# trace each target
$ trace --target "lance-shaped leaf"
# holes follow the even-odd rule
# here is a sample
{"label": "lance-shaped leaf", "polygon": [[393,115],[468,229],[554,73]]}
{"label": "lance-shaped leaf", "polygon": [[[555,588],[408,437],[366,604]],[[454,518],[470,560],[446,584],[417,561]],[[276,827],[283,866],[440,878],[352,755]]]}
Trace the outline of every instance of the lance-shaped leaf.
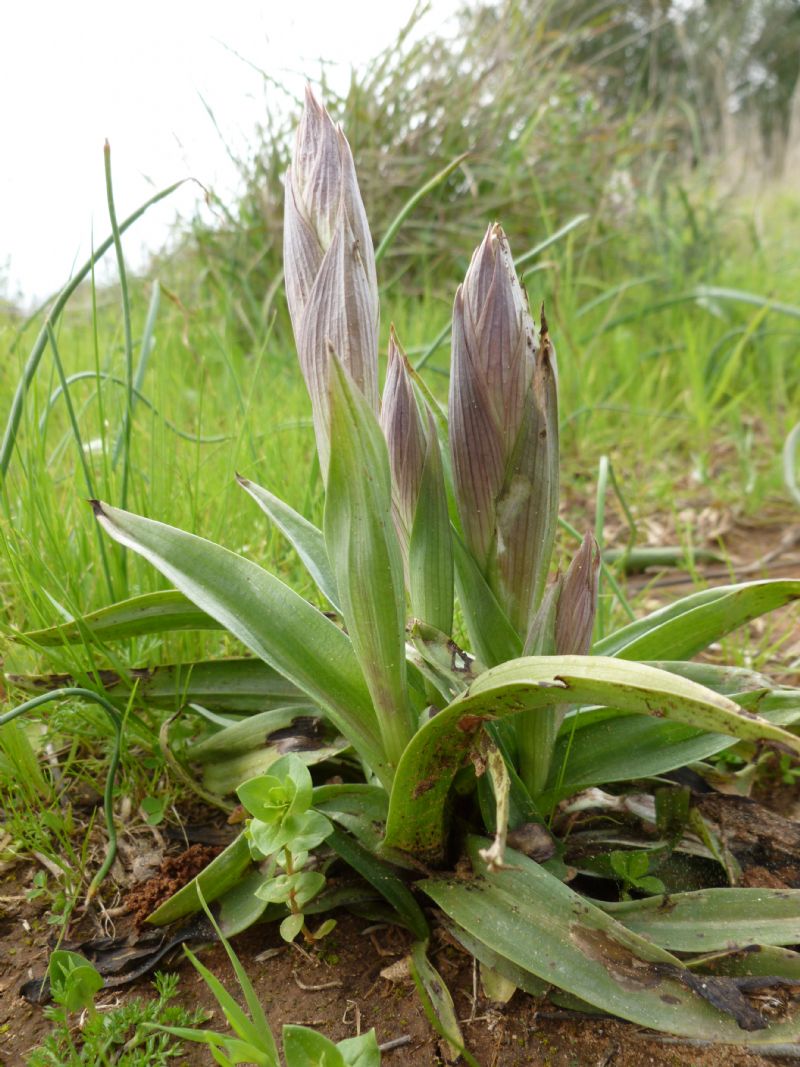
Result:
{"label": "lance-shaped leaf", "polygon": [[466,544],[519,634],[524,637],[543,591],[549,568],[557,521],[558,473],[557,378],[554,355],[544,321],[538,346],[525,295],[517,279],[505,235],[499,226],[492,225],[475,254],[454,303],[452,363],[450,390],[450,442],[455,495]]}
{"label": "lance-shaped leaf", "polygon": [[612,903],[600,902],[599,906],[629,929],[670,951],[689,952],[705,952],[740,949],[753,944],[788,946],[800,942],[800,890],[749,888],[736,887],[732,889],[723,888],[673,894],[667,897],[656,896],[641,900]]}
{"label": "lance-shaped leaf", "polygon": [[93,505],[99,522],[111,537],[146,558],[189,598],[214,617],[249,648],[305,692],[326,714],[376,773],[385,781],[389,772],[385,767],[372,703],[349,638],[327,618],[267,571],[241,556],[197,536],[95,501]]}
{"label": "lance-shaped leaf", "polygon": [[237,476],[238,482],[256,502],[293,545],[309,573],[332,607],[338,611],[336,583],[329,561],[323,533],[286,503],[267,490],[244,478]]}
{"label": "lance-shaped leaf", "polygon": [[336,357],[332,356],[330,383],[331,427],[335,444],[331,456],[324,525],[328,554],[334,569],[343,617],[376,710],[386,759],[394,767],[414,731],[414,717],[408,695],[405,655],[405,597],[401,554],[392,519],[391,479],[386,445],[378,421]]}
{"label": "lance-shaped leaf", "polygon": [[509,854],[511,867],[493,874],[479,858],[480,839],[469,839],[468,850],[477,878],[469,879],[441,876],[418,883],[455,924],[467,932],[469,941],[480,941],[520,970],[561,988],[602,1010],[645,1026],[681,1036],[739,1044],[765,1044],[797,1041],[798,1012],[791,1008],[779,1021],[768,1024],[739,991],[734,979],[704,979],[694,975],[678,958],[623,927],[521,853]]}
{"label": "lance-shaped leaf", "polygon": [[[132,668],[123,675],[113,670],[95,671],[91,678],[103,684],[108,699],[117,707],[127,707],[135,687],[137,705],[142,704],[169,710],[177,710],[187,705],[196,704],[213,711],[250,714],[289,704],[308,704],[308,695],[262,660],[251,658],[216,660],[148,668]],[[8,675],[9,681],[28,692],[40,692],[78,683],[80,679],[64,674],[26,675]]]}
{"label": "lance-shaped leaf", "polygon": [[669,719],[715,733],[724,733],[741,739],[772,740],[800,754],[800,738],[695,683],[645,665],[603,657],[565,656],[522,658],[488,670],[471,684],[467,692],[434,716],[412,739],[396,772],[392,788],[385,843],[387,847],[409,852],[436,862],[443,856],[446,837],[448,796],[454,776],[474,746],[476,734],[485,723],[535,708],[547,708],[560,703],[604,705],[659,719]]}
{"label": "lance-shaped leaf", "polygon": [[594,653],[632,659],[685,659],[691,657],[743,624],[784,605],[800,599],[800,580],[774,579],[710,588],[690,595],[620,629],[594,645]]}
{"label": "lance-shaped leaf", "polygon": [[333,347],[374,411],[378,410],[377,371],[377,347],[379,304],[373,245],[358,186],[351,152],[345,137],[308,88],[302,120],[298,129],[292,165],[287,172],[284,237],[284,265],[287,297],[301,366],[310,395],[321,468],[326,477],[329,451],[328,394],[329,345]]}
{"label": "lance-shaped leaf", "polygon": [[179,630],[204,630],[221,628],[218,622],[200,609],[177,590],[165,590],[132,597],[55,626],[25,633],[20,638],[45,647],[90,640],[97,641],[118,640],[141,635]]}
{"label": "lance-shaped leaf", "polygon": [[[547,787],[539,798],[542,806],[548,807],[560,800],[590,786],[657,776],[711,756],[730,748],[736,741],[732,737],[693,728],[681,722],[655,719],[605,708],[582,712],[575,722],[569,719],[563,724],[557,740]],[[785,727],[800,720],[800,694],[790,690],[794,695],[769,694],[756,705],[759,715],[776,725]],[[741,694],[734,699],[740,704],[743,698]]]}

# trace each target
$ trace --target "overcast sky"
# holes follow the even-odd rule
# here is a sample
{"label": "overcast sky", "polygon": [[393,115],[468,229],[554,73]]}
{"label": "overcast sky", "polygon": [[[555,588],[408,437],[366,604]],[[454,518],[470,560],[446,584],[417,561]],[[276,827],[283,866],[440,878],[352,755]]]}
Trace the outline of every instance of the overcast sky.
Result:
{"label": "overcast sky", "polygon": [[[138,0],[122,4],[117,0],[29,0],[25,4],[6,2],[0,42],[0,98],[3,102],[3,141],[0,157],[0,295],[22,296],[26,303],[44,298],[63,284],[75,263],[81,263],[109,231],[103,173],[103,141],[111,143],[117,216],[122,219],[157,190],[188,174],[219,191],[234,191],[235,173],[223,142],[214,129],[203,102],[212,109],[227,144],[235,153],[242,150],[265,105],[263,80],[253,65],[300,92],[304,79],[319,73],[318,56],[335,61],[341,86],[345,86],[349,67],[366,61],[391,42],[414,8],[414,0],[280,0]],[[126,258],[141,263],[143,246],[158,247],[178,211],[188,216],[199,193],[189,185],[171,199],[152,209],[125,240]],[[459,6],[459,0],[434,0],[424,25],[432,31],[442,26]]]}

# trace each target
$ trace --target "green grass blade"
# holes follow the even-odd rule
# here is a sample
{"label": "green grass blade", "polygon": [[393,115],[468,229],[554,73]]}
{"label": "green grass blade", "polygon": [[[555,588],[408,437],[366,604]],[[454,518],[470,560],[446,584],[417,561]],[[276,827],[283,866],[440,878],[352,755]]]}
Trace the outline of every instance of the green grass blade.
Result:
{"label": "green grass blade", "polygon": [[128,491],[130,479],[130,450],[134,401],[133,392],[134,387],[133,346],[130,305],[126,270],[121,241],[121,233],[118,225],[114,200],[111,166],[111,149],[107,140],[104,146],[104,159],[107,202],[118,270],[123,319],[124,346],[125,358],[126,402],[121,433],[123,464],[120,497],[122,508],[127,507]]}
{"label": "green grass blade", "polygon": [[421,187],[409,198],[389,225],[375,252],[375,261],[376,265],[382,260],[407,217],[409,216],[419,202],[442,182],[468,157],[469,153],[462,153],[450,162]]}
{"label": "green grass blade", "polygon": [[[139,360],[131,383],[125,382],[125,387],[129,394],[131,413],[131,417],[136,399],[140,396],[153,343],[153,333],[158,312],[160,297],[160,286],[157,279],[154,283],[140,346]],[[125,441],[128,434],[128,419],[126,410],[123,427],[116,440],[112,457],[112,469],[115,469],[121,453],[125,445]]]}
{"label": "green grass blade", "polygon": [[[185,440],[198,444],[214,444],[229,440],[233,435],[222,434],[214,435],[203,435],[193,434],[181,429],[161,414],[157,408],[141,390],[134,385],[133,395],[135,399],[146,407],[173,433]],[[100,370],[85,370],[73,373],[65,379],[68,386],[81,381],[91,380],[96,383],[102,381],[127,389],[125,380],[119,377]],[[50,413],[53,407],[63,392],[62,386],[58,386],[52,393],[39,421],[39,430],[43,431]]]}
{"label": "green grass blade", "polygon": [[[70,423],[87,491],[89,498],[94,498],[96,494],[92,476],[69,389],[55,335],[49,323],[47,323],[47,334],[62,389]],[[109,597],[113,600],[115,596],[106,549],[101,536],[98,530],[101,563]]]}
{"label": "green grass blade", "polygon": [[[0,448],[0,477],[5,478],[10,464],[22,415],[25,398],[32,383],[47,344],[48,328],[54,325],[70,298],[79,286],[92,271],[94,266],[114,244],[115,238],[113,234],[98,246],[91,256],[79,269],[58,295],[33,345],[16,388]],[[158,192],[118,225],[118,234],[122,234],[141,218],[149,208],[172,194],[189,179],[183,179]]]}

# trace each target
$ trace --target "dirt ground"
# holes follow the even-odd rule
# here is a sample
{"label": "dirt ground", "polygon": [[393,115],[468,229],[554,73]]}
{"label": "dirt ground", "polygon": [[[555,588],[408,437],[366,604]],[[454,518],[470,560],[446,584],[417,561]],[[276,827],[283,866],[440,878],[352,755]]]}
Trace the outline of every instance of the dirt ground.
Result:
{"label": "dirt ground", "polygon": [[[283,944],[274,926],[257,927],[236,939],[235,946],[266,1009],[274,1030],[289,1022],[313,1026],[336,1041],[375,1026],[379,1042],[395,1046],[384,1052],[385,1067],[430,1067],[448,1063],[427,1020],[414,986],[401,965],[410,943],[398,928],[371,930],[368,922],[343,914],[319,957],[313,957]],[[647,1032],[631,1024],[569,1013],[518,992],[503,1008],[489,1002],[482,996],[469,956],[439,936],[432,958],[452,992],[468,1047],[482,1067],[646,1067],[762,1067],[792,1060],[721,1046],[700,1048]],[[48,1025],[40,1006],[30,1004],[19,995],[20,982],[43,973],[47,960],[47,929],[29,902],[8,902],[24,888],[18,877],[3,886],[0,926],[0,1063],[7,1067],[25,1064],[28,1052],[46,1035]],[[177,969],[181,975],[180,1002],[207,1010],[212,1028],[225,1030],[225,1021],[199,974],[178,954],[174,961],[160,965],[166,970]],[[102,993],[99,1004],[112,1007],[128,996],[149,995],[150,981],[142,978],[126,989]],[[222,947],[215,944],[202,952],[203,961],[229,984],[232,974]],[[177,1064],[212,1064],[209,1053],[194,1045]],[[132,923],[124,920],[116,925],[119,935]]]}
{"label": "dirt ground", "polygon": [[[337,928],[315,956],[284,944],[273,926],[256,927],[234,942],[276,1031],[286,1022],[310,1025],[337,1041],[375,1026],[380,1043],[389,1043],[382,1062],[388,1067],[430,1067],[447,1063],[437,1037],[427,1021],[413,983],[403,967],[409,939],[399,930],[341,914]],[[800,1061],[800,1044],[795,1055],[778,1055],[778,1050],[755,1053],[727,1046],[704,1047],[665,1037],[608,1018],[576,1015],[517,992],[508,1004],[500,1007],[483,998],[471,958],[439,932],[432,950],[432,958],[452,993],[468,1047],[482,1067],[760,1067]],[[28,1051],[40,1042],[49,1027],[41,1006],[29,1004],[19,993],[23,983],[44,973],[53,932],[41,902],[26,898],[38,866],[32,862],[0,870],[0,1067],[25,1065]],[[778,849],[773,826],[750,835],[746,885],[800,885],[800,806],[796,789],[768,783],[760,798],[783,817],[777,836],[783,842]],[[800,542],[786,535],[793,528],[781,520],[752,529],[730,522],[724,532],[732,557],[741,564],[741,579],[800,573]],[[133,914],[121,897],[106,912],[95,906],[69,929],[71,940],[102,936],[136,936]],[[179,999],[190,1007],[204,1007],[214,1028],[225,1029],[225,1021],[202,980],[178,951],[158,964],[161,970],[177,969],[181,975]],[[796,614],[782,617],[781,659],[784,664],[800,657],[800,633]],[[130,986],[101,993],[101,1008],[135,995],[150,995],[150,978],[141,978]],[[202,960],[232,988],[230,968],[222,947],[214,945],[202,950]],[[181,864],[163,865],[186,847],[175,843],[158,856],[162,875],[179,885]],[[192,1046],[178,1063],[197,1065],[214,1062],[202,1047]],[[739,803],[732,832],[747,836],[748,805]],[[726,516],[710,515],[707,543],[714,543],[714,523],[725,525]],[[669,595],[674,596],[682,577],[671,575]],[[780,680],[799,686],[800,675],[786,673]],[[129,875],[135,867],[130,855],[121,857]],[[720,571],[719,580],[730,580],[726,566],[707,568]],[[656,603],[664,586],[655,586],[651,592]],[[200,842],[205,850],[220,843],[211,839]],[[673,530],[665,530],[661,544],[672,539]],[[648,584],[649,577],[632,579],[632,583]],[[194,853],[206,861],[211,852]],[[658,530],[649,539],[658,544]]]}

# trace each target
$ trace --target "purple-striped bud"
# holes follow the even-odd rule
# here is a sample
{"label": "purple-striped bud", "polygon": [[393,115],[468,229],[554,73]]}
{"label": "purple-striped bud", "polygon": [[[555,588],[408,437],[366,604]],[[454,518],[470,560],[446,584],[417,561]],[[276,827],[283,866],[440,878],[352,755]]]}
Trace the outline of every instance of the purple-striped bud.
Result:
{"label": "purple-striped bud", "polygon": [[378,408],[377,359],[379,304],[373,245],[357,181],[352,154],[344,134],[307,87],[303,114],[297,133],[292,164],[286,174],[284,241],[285,288],[300,362],[310,396],[322,473],[327,474],[329,447],[328,388],[329,353],[332,348],[377,415]]}
{"label": "purple-striped bud", "polygon": [[426,435],[407,366],[407,361],[392,327],[388,350],[388,367],[381,408],[381,424],[387,442],[392,474],[395,520],[399,536],[406,558],[420,491],[427,448]]}
{"label": "purple-striped bud", "polygon": [[564,576],[556,614],[555,635],[555,652],[559,655],[588,655],[590,651],[598,597],[600,558],[599,548],[593,534],[588,531]]}
{"label": "purple-striped bud", "polygon": [[516,276],[509,246],[500,225],[490,226],[455,297],[449,409],[453,479],[458,510],[467,545],[519,634],[524,636],[541,599],[548,574],[558,515],[558,459],[557,378],[554,353],[543,322],[538,339],[524,292]]}

